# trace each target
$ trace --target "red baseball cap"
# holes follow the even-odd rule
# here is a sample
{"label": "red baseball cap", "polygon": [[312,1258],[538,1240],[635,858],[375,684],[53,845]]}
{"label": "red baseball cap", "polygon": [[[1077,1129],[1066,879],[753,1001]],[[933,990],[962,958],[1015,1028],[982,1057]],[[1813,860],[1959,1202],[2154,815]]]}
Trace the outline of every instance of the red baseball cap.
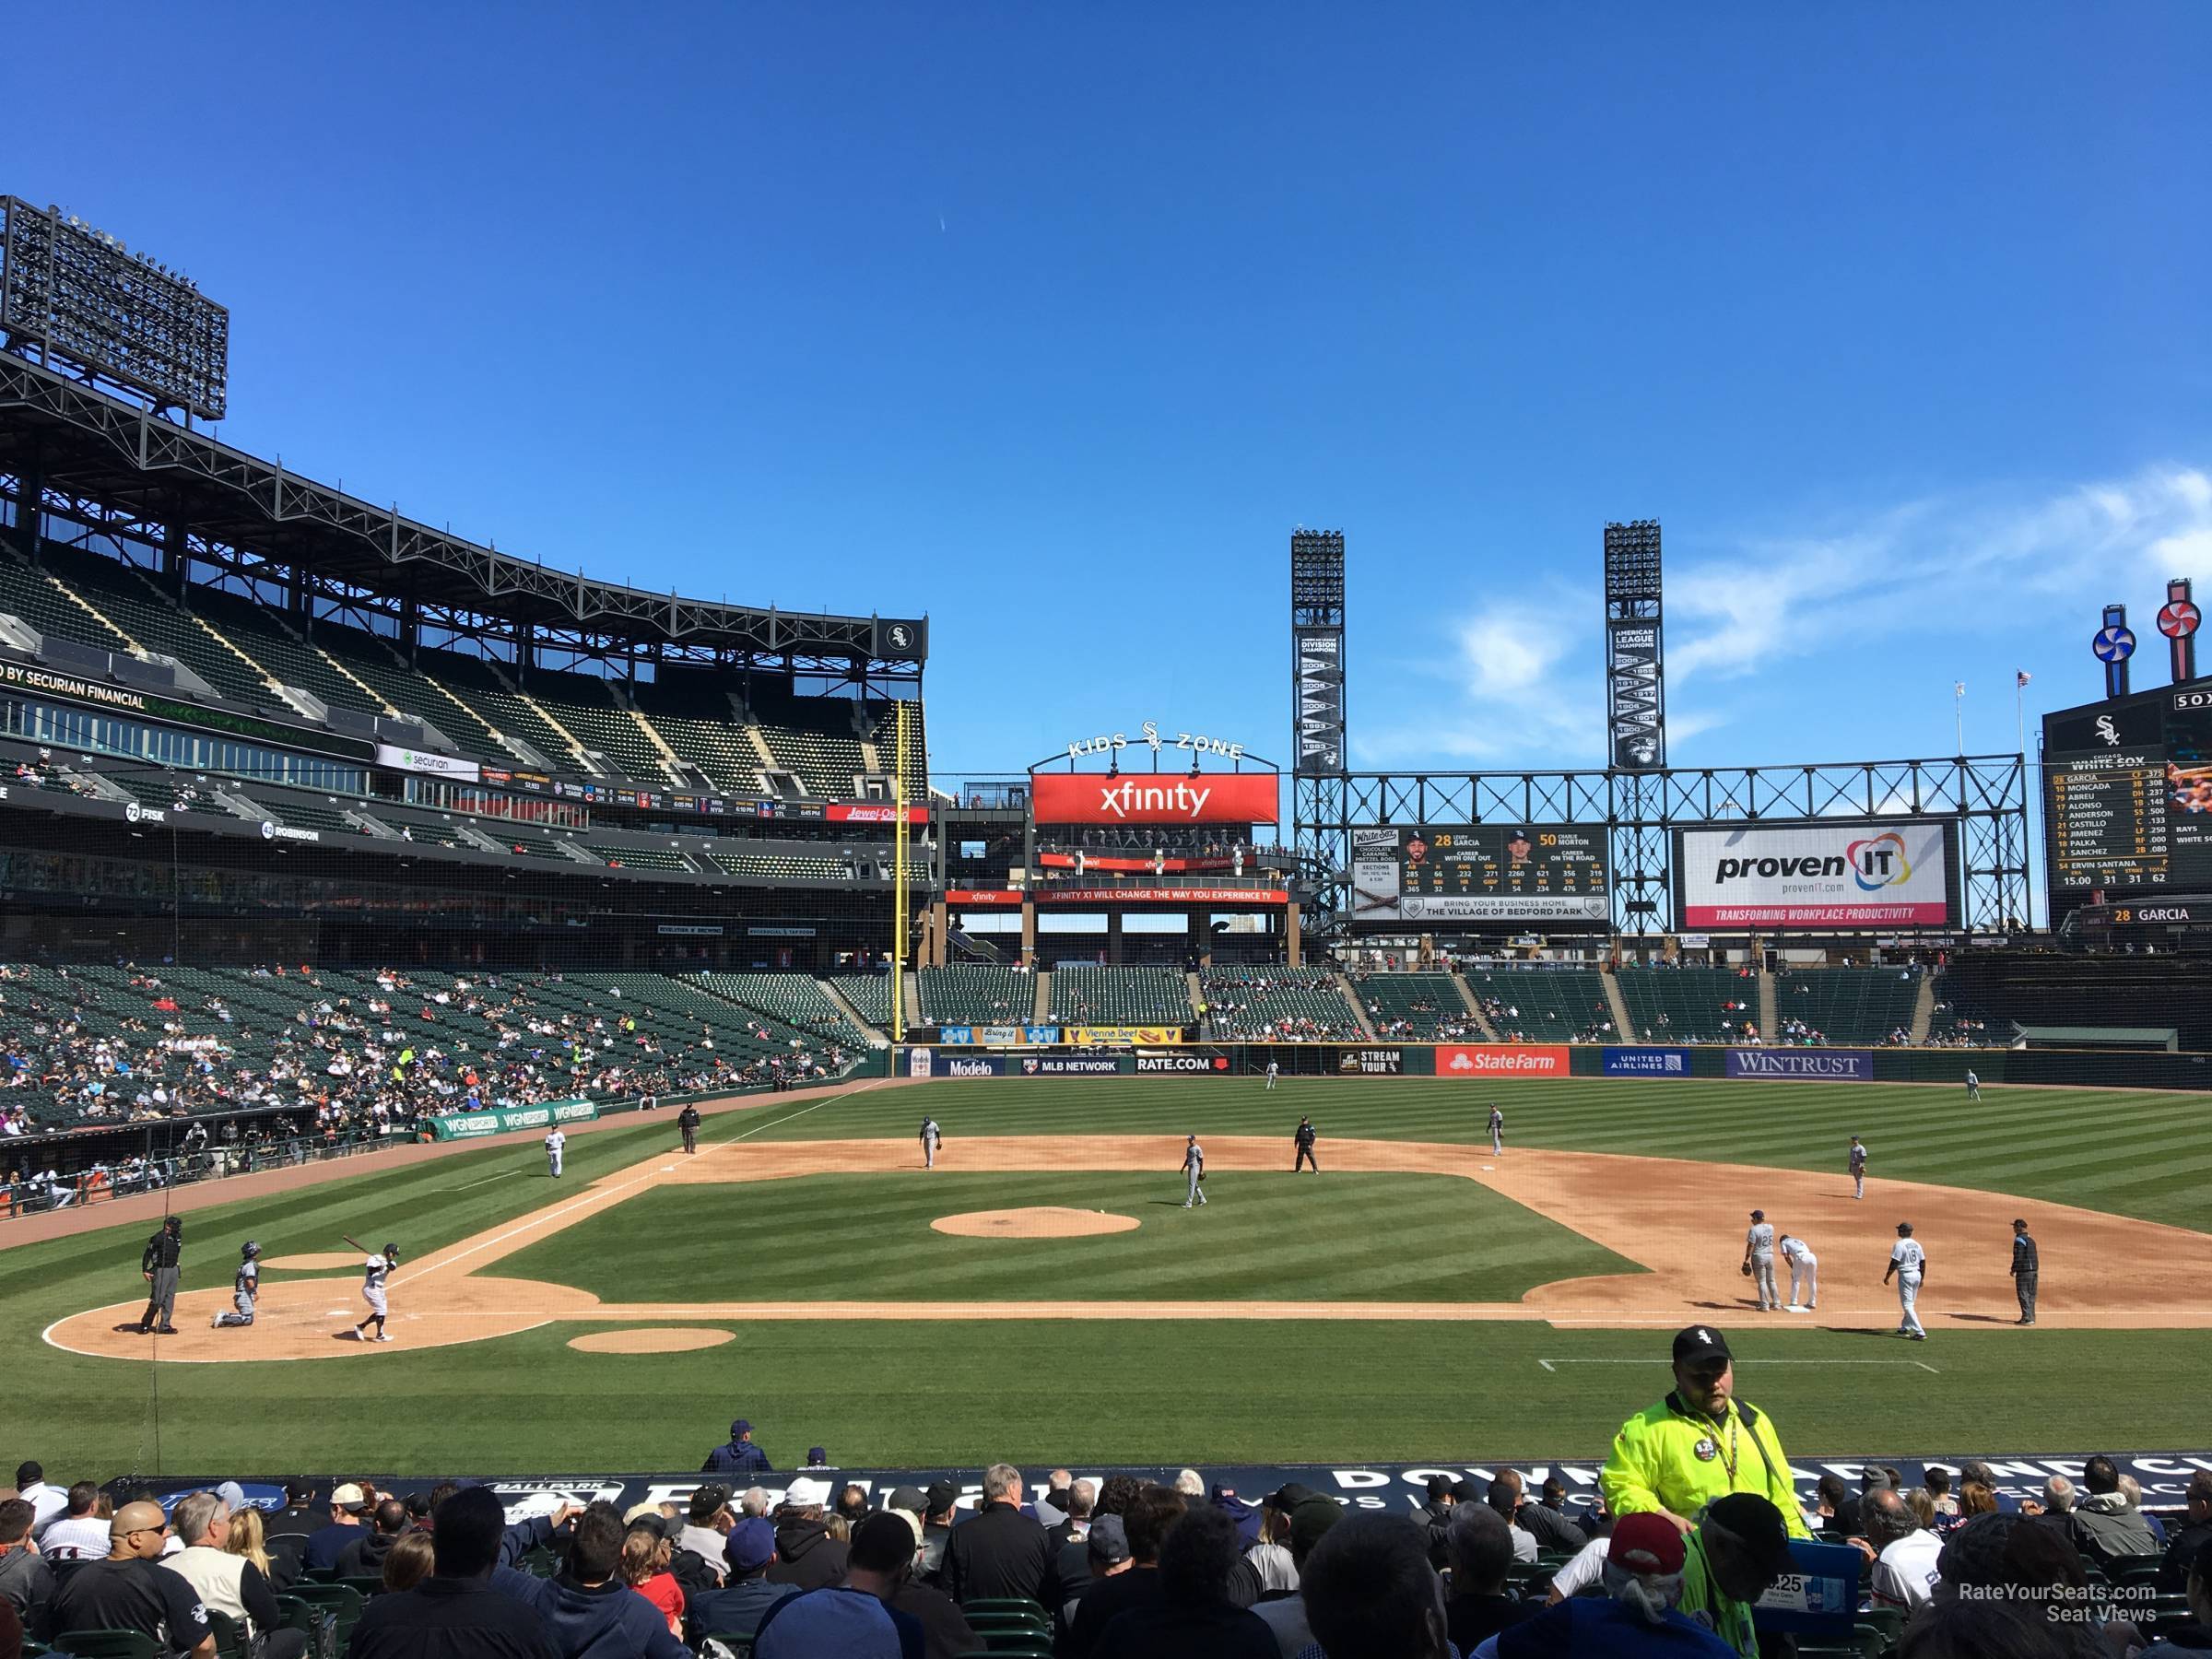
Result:
{"label": "red baseball cap", "polygon": [[1687,1550],[1682,1535],[1665,1517],[1649,1512],[1621,1516],[1615,1524],[1607,1555],[1608,1563],[1638,1574],[1672,1574],[1683,1571]]}

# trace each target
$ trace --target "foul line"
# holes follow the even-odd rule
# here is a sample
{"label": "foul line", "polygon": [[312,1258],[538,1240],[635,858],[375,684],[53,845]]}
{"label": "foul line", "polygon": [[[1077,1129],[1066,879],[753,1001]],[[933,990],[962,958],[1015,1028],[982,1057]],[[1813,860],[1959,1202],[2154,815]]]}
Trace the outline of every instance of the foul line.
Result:
{"label": "foul line", "polygon": [[[1818,1366],[1911,1366],[1933,1374],[1941,1374],[1937,1368],[1916,1359],[1738,1359],[1733,1362],[1739,1367],[1750,1365],[1764,1366],[1787,1365]],[[1537,1363],[1549,1372],[1563,1365],[1637,1365],[1654,1366],[1666,1363],[1653,1359],[1611,1358],[1570,1358],[1566,1359],[1538,1359]]]}
{"label": "foul line", "polygon": [[[479,1241],[435,1262],[405,1279],[393,1279],[394,1288],[420,1279],[522,1234],[538,1230],[582,1206],[609,1205],[634,1188],[655,1181],[664,1154],[654,1153],[647,1159],[653,1167],[629,1181],[612,1187],[594,1188],[577,1199],[548,1211],[539,1213],[503,1232]],[[716,1146],[727,1146],[837,1100],[846,1100],[881,1085],[879,1079],[842,1094],[827,1096],[784,1117],[759,1125]]]}

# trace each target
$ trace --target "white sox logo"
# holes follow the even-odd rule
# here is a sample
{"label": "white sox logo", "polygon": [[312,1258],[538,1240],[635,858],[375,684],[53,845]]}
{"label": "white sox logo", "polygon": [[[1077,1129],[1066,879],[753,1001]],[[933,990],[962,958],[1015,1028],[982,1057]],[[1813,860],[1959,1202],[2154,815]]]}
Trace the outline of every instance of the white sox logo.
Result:
{"label": "white sox logo", "polygon": [[2098,715],[2094,721],[2094,726],[2098,735],[2108,747],[2118,747],[2122,739],[2113,720],[2108,715]]}
{"label": "white sox logo", "polygon": [[1716,1442],[1710,1437],[1701,1437],[1692,1448],[1694,1455],[1700,1461],[1709,1462],[1718,1457],[1719,1448]]}

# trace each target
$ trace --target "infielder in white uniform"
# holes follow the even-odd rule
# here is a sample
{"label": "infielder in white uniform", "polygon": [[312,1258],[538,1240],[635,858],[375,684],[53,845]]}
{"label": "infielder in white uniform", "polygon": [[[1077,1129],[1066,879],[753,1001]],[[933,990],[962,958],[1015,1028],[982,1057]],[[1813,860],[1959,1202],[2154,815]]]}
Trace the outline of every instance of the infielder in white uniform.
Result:
{"label": "infielder in white uniform", "polygon": [[939,1126],[933,1117],[925,1115],[919,1133],[920,1144],[924,1156],[924,1170],[934,1169],[935,1156],[941,1139],[941,1134]]}
{"label": "infielder in white uniform", "polygon": [[1760,1311],[1778,1311],[1781,1306],[1774,1267],[1775,1229],[1764,1219],[1763,1209],[1754,1209],[1750,1214],[1751,1224],[1747,1233],[1744,1265],[1754,1280]]}
{"label": "infielder in white uniform", "polygon": [[565,1145],[565,1134],[556,1125],[545,1138],[544,1145],[548,1161],[548,1171],[550,1178],[559,1178],[563,1171],[563,1155]]}
{"label": "infielder in white uniform", "polygon": [[1494,1156],[1502,1156],[1502,1137],[1504,1120],[1500,1109],[1494,1104],[1489,1108],[1488,1129]]}
{"label": "infielder in white uniform", "polygon": [[1187,1176],[1186,1200],[1182,1207],[1189,1210],[1194,1203],[1202,1207],[1207,1202],[1203,1187],[1204,1152],[1194,1134],[1187,1137],[1185,1157],[1182,1166]]}
{"label": "infielder in white uniform", "polygon": [[1849,1172],[1854,1182],[1854,1198],[1863,1200],[1867,1156],[1866,1149],[1857,1136],[1853,1135],[1851,1139],[1849,1154]]}
{"label": "infielder in white uniform", "polygon": [[1808,1312],[1817,1310],[1818,1281],[1816,1255],[1803,1240],[1785,1234],[1779,1239],[1778,1250],[1789,1267],[1792,1284],[1788,1312]]}
{"label": "infielder in white uniform", "polygon": [[1965,1074],[1964,1081],[1970,1101],[1978,1101],[1980,1098],[1980,1081],[1977,1075],[1970,1068]]}
{"label": "infielder in white uniform", "polygon": [[1915,1340],[1924,1340],[1926,1335],[1916,1312],[1917,1296],[1923,1281],[1926,1262],[1924,1250],[1912,1237],[1913,1227],[1908,1222],[1900,1222],[1897,1227],[1898,1242],[1894,1245],[1883,1282],[1888,1285],[1893,1273],[1896,1277],[1902,1317],[1898,1333]]}
{"label": "infielder in white uniform", "polygon": [[1271,1058],[1266,1065],[1265,1090],[1271,1091],[1276,1088],[1278,1070],[1278,1063]]}
{"label": "infielder in white uniform", "polygon": [[[386,1282],[392,1268],[397,1265],[399,1254],[397,1243],[388,1242],[380,1254],[366,1256],[362,1297],[371,1312],[354,1326],[357,1340],[388,1342],[392,1339],[384,1328],[388,1313]],[[372,1337],[366,1333],[365,1327],[373,1322],[377,1328]]]}

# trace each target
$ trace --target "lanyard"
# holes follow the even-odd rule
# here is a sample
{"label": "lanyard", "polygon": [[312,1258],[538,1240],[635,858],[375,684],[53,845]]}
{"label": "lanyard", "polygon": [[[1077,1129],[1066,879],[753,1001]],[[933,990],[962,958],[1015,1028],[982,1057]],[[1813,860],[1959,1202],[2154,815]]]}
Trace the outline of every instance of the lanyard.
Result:
{"label": "lanyard", "polygon": [[1720,1454],[1732,1489],[1734,1489],[1736,1471],[1741,1457],[1737,1440],[1740,1418],[1732,1406],[1725,1416],[1726,1450],[1720,1453],[1720,1434],[1722,1423],[1709,1418],[1705,1419],[1715,1428],[1715,1449]]}

